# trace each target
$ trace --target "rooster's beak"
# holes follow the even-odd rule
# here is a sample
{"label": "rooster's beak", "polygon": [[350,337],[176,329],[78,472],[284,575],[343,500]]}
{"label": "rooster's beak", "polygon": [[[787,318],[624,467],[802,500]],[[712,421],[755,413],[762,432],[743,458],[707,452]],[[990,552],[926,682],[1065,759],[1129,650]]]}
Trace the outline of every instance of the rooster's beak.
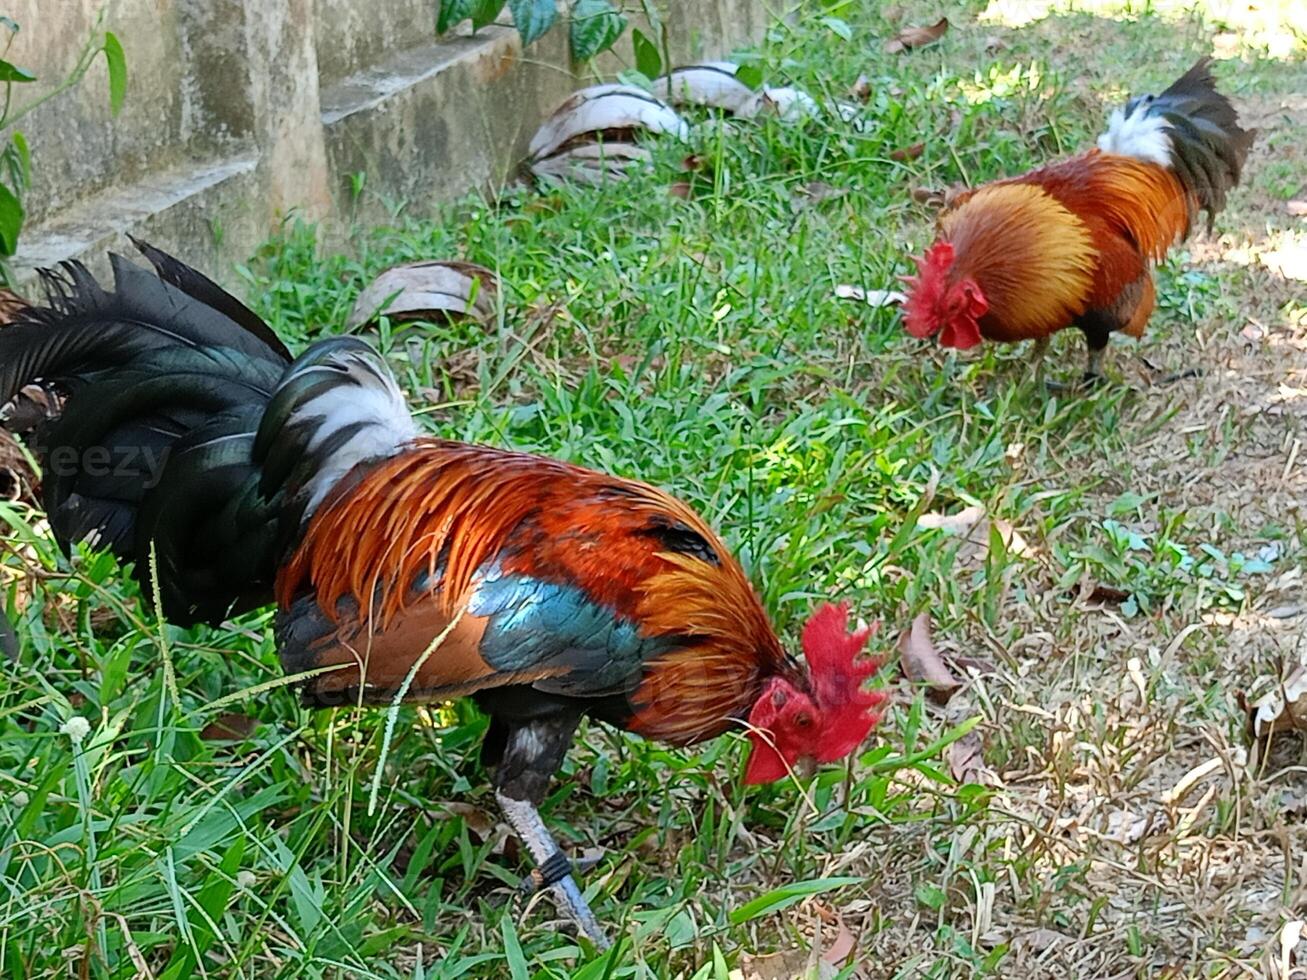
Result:
{"label": "rooster's beak", "polygon": [[806,779],[812,776],[817,771],[817,763],[814,757],[810,756],[802,756],[796,762],[793,767],[795,773],[799,778]]}

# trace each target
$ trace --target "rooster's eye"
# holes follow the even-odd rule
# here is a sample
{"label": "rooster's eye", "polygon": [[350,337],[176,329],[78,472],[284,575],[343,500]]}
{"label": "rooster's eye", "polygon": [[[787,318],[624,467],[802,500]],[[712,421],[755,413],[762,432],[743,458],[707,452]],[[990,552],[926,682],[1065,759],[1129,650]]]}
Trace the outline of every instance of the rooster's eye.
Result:
{"label": "rooster's eye", "polygon": [[810,728],[813,722],[811,716],[805,713],[801,713],[796,716],[795,721],[796,726],[801,729],[805,729]]}

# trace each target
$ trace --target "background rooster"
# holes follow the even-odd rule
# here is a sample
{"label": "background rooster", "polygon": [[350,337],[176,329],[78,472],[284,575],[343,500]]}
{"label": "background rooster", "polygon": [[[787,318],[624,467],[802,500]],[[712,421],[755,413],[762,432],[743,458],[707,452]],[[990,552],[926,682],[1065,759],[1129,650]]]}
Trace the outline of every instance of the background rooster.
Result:
{"label": "background rooster", "polygon": [[1207,58],[1201,60],[1163,93],[1133,98],[1114,114],[1096,149],[1012,179],[996,181],[952,197],[939,221],[938,238],[917,263],[920,275],[910,278],[904,325],[911,334],[922,338],[937,334],[942,345],[966,350],[984,339],[1007,342],[1034,339],[1040,361],[1052,333],[1072,325],[1084,331],[1088,348],[1087,380],[1097,378],[1110,334],[1118,330],[1140,338],[1156,303],[1151,265],[1188,234],[1200,210],[1208,212],[1208,229],[1237,181],[1255,133],[1240,129],[1232,104],[1215,89]]}
{"label": "background rooster", "polygon": [[295,359],[257,316],[205,277],[139,242],[158,276],[113,256],[116,289],[107,292],[77,263],[45,277],[51,301],[0,331],[0,406],[36,380],[67,396],[35,438],[44,467],[43,502],[62,547],[88,538],[134,564],[147,592],[151,556],[156,558],[163,613],[179,624],[209,622],[277,600],[276,639],[284,669],[303,676],[304,698],[318,707],[474,696],[492,720],[483,749],[503,811],[540,866],[537,881],[550,887],[595,943],[606,942],[537,808],[584,714],[642,735],[685,746],[745,724],[753,746],[744,779],[751,783],[778,780],[793,768],[839,759],[856,749],[878,718],[883,695],[861,689],[877,665],[857,658],[870,633],[848,630],[845,607],[823,606],[802,632],[807,671],[785,653],[741,567],[695,511],[652,487],[534,456],[422,437],[383,358],[361,341],[346,337],[317,342]]}

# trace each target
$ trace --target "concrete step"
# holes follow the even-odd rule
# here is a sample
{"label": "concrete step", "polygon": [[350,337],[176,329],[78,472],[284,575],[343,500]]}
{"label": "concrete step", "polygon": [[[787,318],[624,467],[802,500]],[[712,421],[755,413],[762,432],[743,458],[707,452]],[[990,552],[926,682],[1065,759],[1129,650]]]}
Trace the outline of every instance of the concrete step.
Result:
{"label": "concrete step", "polygon": [[[149,239],[222,281],[270,235],[290,210],[320,223],[331,248],[348,225],[384,222],[401,205],[417,215],[475,189],[494,187],[513,173],[540,121],[581,83],[571,72],[566,29],[553,30],[524,53],[515,30],[501,21],[472,34],[466,24],[449,37],[430,42],[427,0],[264,0],[257,13],[241,0],[119,0],[135,14],[161,3],[171,14],[158,24],[161,38],[148,79],[136,74],[128,102],[136,108],[114,121],[164,144],[127,169],[115,154],[112,138],[96,153],[85,152],[71,136],[105,114],[100,105],[50,117],[48,152],[59,149],[58,135],[75,144],[78,166],[97,168],[93,180],[71,180],[32,204],[33,214],[58,200],[60,209],[23,230],[13,271],[20,282],[35,269],[82,256],[103,270],[105,249],[125,249],[127,232]],[[722,55],[762,33],[764,0],[668,0],[665,16],[678,60]],[[193,92],[178,136],[160,119],[149,122],[150,87]],[[386,26],[376,37],[355,36],[347,51],[334,49],[333,18],[347,16],[362,31],[375,5]],[[630,59],[630,40],[625,38],[595,66],[607,78]],[[358,174],[364,175],[362,196],[352,193]]]}
{"label": "concrete step", "polygon": [[256,174],[257,157],[252,151],[229,159],[203,163],[154,174],[141,181],[108,190],[76,203],[43,225],[23,230],[20,253],[12,267],[19,283],[31,279],[38,268],[51,267],[67,259],[86,258],[94,271],[107,272],[106,250],[136,254],[125,235],[132,234],[187,257],[188,263],[202,265],[205,258],[215,259],[223,250],[224,238],[233,234],[246,240],[257,233],[253,226],[263,224],[248,205],[260,190]]}
{"label": "concrete step", "polygon": [[[471,36],[455,37],[394,53],[380,64],[353,75],[322,92],[322,113],[329,169],[338,181],[332,189],[342,212],[353,206],[356,221],[376,218],[397,201],[422,210],[434,203],[502,181],[525,154],[525,147],[541,118],[577,86],[571,74],[555,66],[565,62],[565,39],[561,32],[542,39],[525,60],[517,33],[509,27],[492,25]],[[363,201],[351,200],[351,176],[365,174]]]}

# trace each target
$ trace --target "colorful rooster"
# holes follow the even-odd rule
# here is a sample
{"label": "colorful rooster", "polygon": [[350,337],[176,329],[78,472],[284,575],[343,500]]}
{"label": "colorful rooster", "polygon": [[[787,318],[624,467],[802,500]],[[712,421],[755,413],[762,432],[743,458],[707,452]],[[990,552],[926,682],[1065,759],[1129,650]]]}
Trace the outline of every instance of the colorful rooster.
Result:
{"label": "colorful rooster", "polygon": [[305,700],[322,707],[473,697],[492,719],[483,748],[503,810],[539,865],[537,875],[598,945],[607,942],[537,809],[583,715],[681,746],[740,727],[752,742],[746,782],[776,781],[798,767],[841,759],[855,750],[878,720],[884,695],[863,689],[878,663],[859,657],[870,631],[849,631],[846,607],[817,609],[801,635],[807,671],[786,654],[744,572],[706,523],[689,507],[653,487],[530,455],[421,436],[383,358],[357,338],[320,340],[295,359],[257,316],[198,272],[139,242],[157,276],[114,256],[115,290],[106,292],[78,263],[45,275],[50,301],[0,332],[0,406],[35,380],[67,396],[36,440],[45,471],[43,502],[62,547],[88,538],[134,564],[140,579],[156,557],[163,613],[179,624],[211,622],[276,600],[275,634],[284,668],[302,677]]}
{"label": "colorful rooster", "polygon": [[993,182],[951,197],[940,220],[937,240],[916,263],[920,274],[910,278],[904,325],[914,337],[938,336],[942,345],[966,350],[984,339],[1007,342],[1035,339],[1038,364],[1053,333],[1072,325],[1085,332],[1088,348],[1087,381],[1098,377],[1110,334],[1118,331],[1140,338],[1156,303],[1151,267],[1178,240],[1186,239],[1200,210],[1208,212],[1208,231],[1240,174],[1255,133],[1240,129],[1232,104],[1215,89],[1207,58],[1201,60],[1159,96],[1136,97],[1114,113],[1097,149],[1014,178]]}

